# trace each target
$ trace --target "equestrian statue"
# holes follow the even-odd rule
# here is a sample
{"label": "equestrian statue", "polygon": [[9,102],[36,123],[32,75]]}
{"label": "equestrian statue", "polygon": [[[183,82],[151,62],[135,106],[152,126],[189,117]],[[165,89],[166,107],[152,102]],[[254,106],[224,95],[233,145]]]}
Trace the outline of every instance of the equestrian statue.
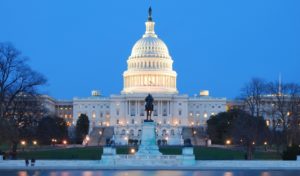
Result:
{"label": "equestrian statue", "polygon": [[153,103],[154,99],[151,94],[147,94],[149,95],[145,98],[146,105],[145,103],[145,110],[147,115],[146,120],[143,121],[147,122],[153,122],[152,118],[151,120],[151,115],[153,111],[154,107]]}

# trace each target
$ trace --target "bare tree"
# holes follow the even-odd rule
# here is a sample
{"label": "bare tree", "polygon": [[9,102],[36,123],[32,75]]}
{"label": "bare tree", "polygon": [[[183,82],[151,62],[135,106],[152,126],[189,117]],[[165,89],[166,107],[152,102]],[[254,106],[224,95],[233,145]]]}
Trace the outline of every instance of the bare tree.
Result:
{"label": "bare tree", "polygon": [[19,51],[10,44],[4,43],[0,43],[0,118],[8,117],[12,108],[13,101],[15,100],[17,96],[21,93],[35,94],[38,87],[46,83],[46,78],[41,74],[31,69],[26,63],[27,59],[21,55]]}
{"label": "bare tree", "polygon": [[262,100],[264,95],[265,95],[266,89],[266,83],[263,79],[259,78],[252,78],[241,90],[241,98],[244,102],[245,106],[245,111],[249,112],[252,116],[260,117],[261,115],[263,104]]}
{"label": "bare tree", "polygon": [[253,155],[254,151],[256,145],[261,145],[266,141],[268,140],[269,136],[269,129],[266,124],[263,118],[262,117],[258,117],[252,116],[247,113],[243,111],[237,111],[237,112],[233,121],[233,125],[231,133],[235,143],[239,143],[245,147],[246,151],[246,159],[250,160],[253,159]]}
{"label": "bare tree", "polygon": [[277,129],[281,127],[286,137],[286,141],[288,145],[292,145],[293,143],[293,139],[295,139],[294,134],[296,134],[299,129],[300,97],[300,85],[293,83],[289,83],[283,84],[276,82],[272,82],[268,84],[268,90],[271,95],[272,107],[272,109],[270,109],[274,112],[273,121],[273,126],[274,130],[279,130]]}
{"label": "bare tree", "polygon": [[[5,120],[11,123],[14,128],[21,134],[20,130],[27,128],[28,129],[33,119],[33,111],[37,111],[39,106],[32,105],[29,112],[28,105],[28,97],[23,95],[29,95],[33,98],[36,94],[37,96],[38,88],[46,83],[46,78],[41,74],[31,69],[29,65],[26,63],[28,59],[22,56],[20,52],[13,46],[10,44],[4,43],[0,43],[0,116],[1,120]],[[15,154],[18,142],[18,141],[18,137],[10,138],[10,142],[12,143],[12,150]]]}

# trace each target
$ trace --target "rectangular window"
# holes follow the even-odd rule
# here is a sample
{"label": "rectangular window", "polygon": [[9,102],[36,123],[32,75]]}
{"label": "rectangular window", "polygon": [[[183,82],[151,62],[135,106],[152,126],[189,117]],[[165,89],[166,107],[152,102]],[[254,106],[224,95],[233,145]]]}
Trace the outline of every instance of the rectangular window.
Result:
{"label": "rectangular window", "polygon": [[167,116],[167,109],[163,109],[163,116]]}
{"label": "rectangular window", "polygon": [[179,117],[180,116],[182,115],[182,111],[180,109],[178,112]]}

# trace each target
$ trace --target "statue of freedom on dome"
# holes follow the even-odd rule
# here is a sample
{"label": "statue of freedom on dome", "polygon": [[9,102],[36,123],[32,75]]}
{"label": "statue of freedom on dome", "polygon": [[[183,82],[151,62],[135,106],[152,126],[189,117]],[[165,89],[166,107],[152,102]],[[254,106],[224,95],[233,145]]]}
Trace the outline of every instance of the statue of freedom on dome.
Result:
{"label": "statue of freedom on dome", "polygon": [[145,103],[145,110],[147,114],[146,120],[143,121],[147,122],[153,122],[152,118],[151,120],[151,115],[153,111],[154,107],[153,103],[154,99],[151,94],[147,94],[149,95],[145,98],[146,105]]}

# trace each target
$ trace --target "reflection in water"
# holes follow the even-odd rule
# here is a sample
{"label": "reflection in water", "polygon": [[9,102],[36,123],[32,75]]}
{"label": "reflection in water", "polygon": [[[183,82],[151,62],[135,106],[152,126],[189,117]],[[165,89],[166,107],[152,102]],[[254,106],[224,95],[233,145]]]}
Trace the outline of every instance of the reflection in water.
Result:
{"label": "reflection in water", "polygon": [[271,176],[269,172],[264,171],[264,172],[261,173],[261,176]]}
{"label": "reflection in water", "polygon": [[71,172],[66,171],[62,171],[61,176],[71,176],[70,173]]}
{"label": "reflection in water", "polygon": [[296,171],[270,171],[248,170],[225,171],[168,171],[164,170],[152,171],[105,171],[101,170],[97,171],[96,170],[90,171],[80,171],[76,170],[66,171],[50,171],[45,170],[41,171],[0,171],[0,176],[291,176],[300,175],[300,170]]}
{"label": "reflection in water", "polygon": [[51,171],[53,172],[50,172],[50,176],[57,176],[57,173],[55,171]]}
{"label": "reflection in water", "polygon": [[19,171],[17,175],[20,176],[28,176],[26,171]]}
{"label": "reflection in water", "polygon": [[154,176],[184,176],[185,175],[183,171],[155,171],[153,175]]}
{"label": "reflection in water", "polygon": [[112,176],[138,176],[145,175],[145,172],[143,171],[120,171],[118,172],[114,172],[116,173]]}
{"label": "reflection in water", "polygon": [[82,174],[82,176],[93,176],[93,171],[84,171]]}
{"label": "reflection in water", "polygon": [[223,176],[233,176],[233,173],[231,172],[225,172]]}

